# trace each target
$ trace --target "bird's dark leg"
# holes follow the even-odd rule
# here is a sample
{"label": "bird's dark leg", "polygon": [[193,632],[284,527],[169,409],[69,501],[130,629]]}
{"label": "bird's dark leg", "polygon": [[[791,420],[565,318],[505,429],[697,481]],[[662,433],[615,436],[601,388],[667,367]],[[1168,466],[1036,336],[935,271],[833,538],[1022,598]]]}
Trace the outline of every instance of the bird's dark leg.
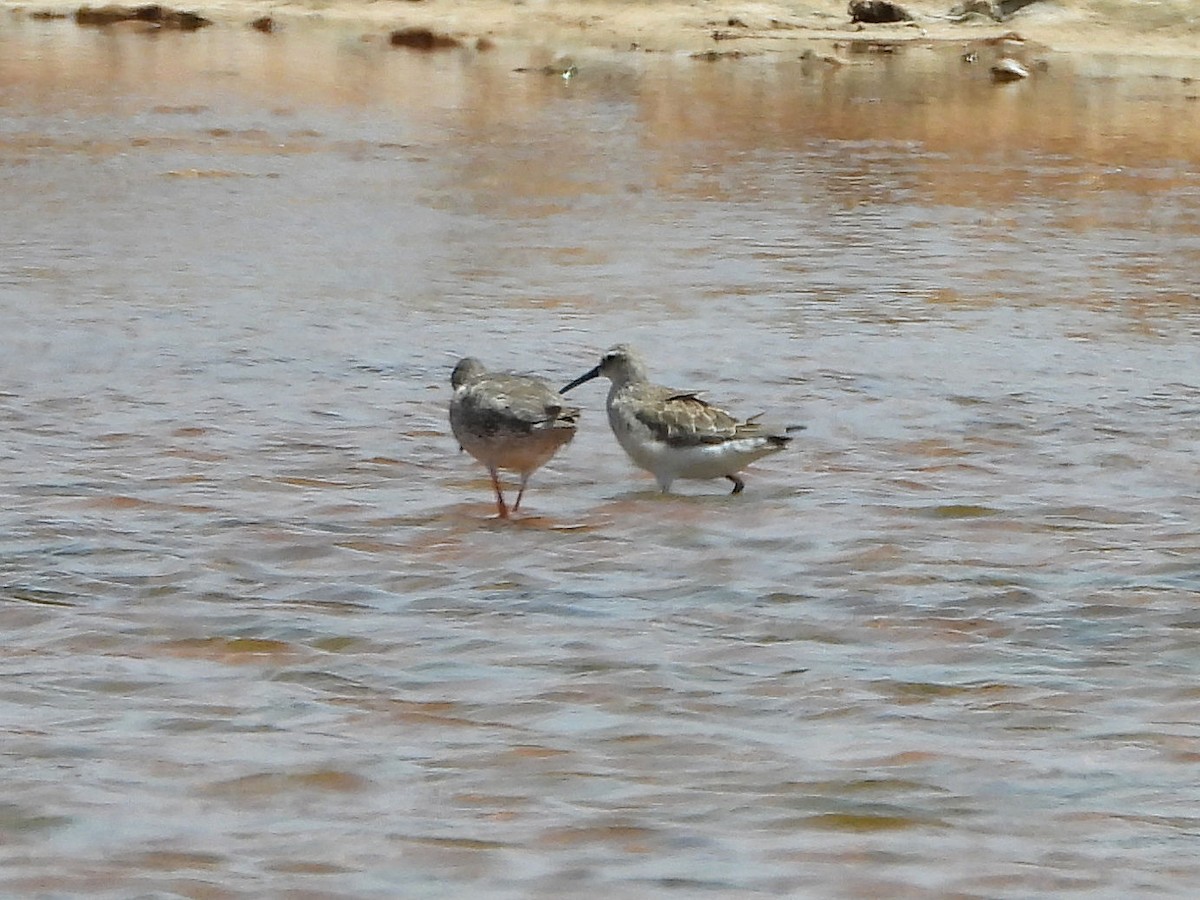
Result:
{"label": "bird's dark leg", "polygon": [[496,496],[498,514],[500,518],[508,518],[509,512],[504,499],[497,471],[494,469],[488,469]]}
{"label": "bird's dark leg", "polygon": [[740,493],[744,490],[745,484],[744,482],[738,475],[726,475],[724,477],[731,481],[734,486],[731,494],[735,495]]}

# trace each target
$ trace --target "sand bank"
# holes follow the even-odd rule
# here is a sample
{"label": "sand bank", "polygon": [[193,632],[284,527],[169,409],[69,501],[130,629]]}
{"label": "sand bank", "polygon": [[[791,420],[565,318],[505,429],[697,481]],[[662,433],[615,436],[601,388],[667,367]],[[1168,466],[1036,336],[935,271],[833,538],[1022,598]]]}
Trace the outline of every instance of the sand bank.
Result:
{"label": "sand bank", "polygon": [[[1047,0],[1030,4],[1002,23],[979,16],[960,17],[951,14],[956,1],[903,3],[912,16],[911,22],[883,25],[852,25],[845,0],[811,0],[799,3],[710,0],[416,0],[190,0],[172,6],[211,18],[216,26],[243,26],[267,16],[279,32],[304,23],[359,29],[368,35],[408,27],[428,28],[467,43],[521,44],[574,52],[582,50],[629,52],[693,53],[712,51],[723,56],[794,56],[808,51],[826,52],[852,40],[921,41],[971,41],[1016,32],[1055,51],[1148,56],[1200,56],[1200,10],[1186,0],[1166,0],[1150,5],[1101,0]],[[73,14],[81,4],[62,0],[0,0],[0,7],[15,15]]]}

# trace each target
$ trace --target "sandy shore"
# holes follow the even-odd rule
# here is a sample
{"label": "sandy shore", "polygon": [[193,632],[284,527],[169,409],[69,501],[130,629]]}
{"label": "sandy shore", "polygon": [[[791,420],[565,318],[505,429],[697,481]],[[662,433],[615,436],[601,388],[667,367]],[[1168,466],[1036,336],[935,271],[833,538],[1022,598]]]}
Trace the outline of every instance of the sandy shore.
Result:
{"label": "sandy shore", "polygon": [[[1052,0],[1032,3],[1001,24],[975,17],[959,22],[950,13],[955,1],[904,3],[914,20],[900,25],[851,25],[845,0],[811,0],[802,3],[695,0],[433,0],[183,0],[172,8],[198,13],[223,26],[244,26],[258,17],[270,16],[281,31],[300,22],[358,28],[367,33],[422,26],[472,44],[482,38],[492,42],[552,46],[568,51],[717,52],[726,54],[791,56],[854,39],[972,41],[1014,31],[1053,50],[1078,53],[1200,57],[1200,10],[1188,0],[1163,0],[1154,4],[1134,4],[1112,0]],[[62,0],[0,0],[0,7],[16,15],[47,13],[72,14],[81,4]]]}

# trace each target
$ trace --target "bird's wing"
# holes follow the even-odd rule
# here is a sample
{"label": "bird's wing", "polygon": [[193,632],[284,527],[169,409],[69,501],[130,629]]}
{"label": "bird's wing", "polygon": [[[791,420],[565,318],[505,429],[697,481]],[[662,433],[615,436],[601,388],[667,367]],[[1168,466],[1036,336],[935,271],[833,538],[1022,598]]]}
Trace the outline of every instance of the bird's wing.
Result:
{"label": "bird's wing", "polygon": [[690,446],[721,443],[735,436],[738,422],[726,412],[702,399],[697,392],[681,391],[653,386],[644,386],[630,399],[634,416],[659,440],[674,446]]}
{"label": "bird's wing", "polygon": [[493,375],[479,381],[466,388],[463,404],[470,406],[478,417],[506,429],[529,431],[545,425],[567,426],[573,424],[579,413],[578,408],[567,406],[563,397],[540,379],[531,376]]}

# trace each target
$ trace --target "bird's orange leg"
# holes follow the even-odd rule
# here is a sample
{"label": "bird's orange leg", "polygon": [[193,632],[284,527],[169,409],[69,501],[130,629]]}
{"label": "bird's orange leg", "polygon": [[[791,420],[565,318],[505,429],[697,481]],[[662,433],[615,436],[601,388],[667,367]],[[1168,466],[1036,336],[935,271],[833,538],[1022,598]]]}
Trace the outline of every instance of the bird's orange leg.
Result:
{"label": "bird's orange leg", "polygon": [[496,495],[497,509],[499,517],[505,519],[510,515],[504,499],[497,471],[494,469],[489,469],[489,473],[491,477],[492,484]]}
{"label": "bird's orange leg", "polygon": [[512,511],[516,512],[519,508],[528,479],[528,474],[523,474],[521,478],[519,490],[515,503],[513,504]]}

